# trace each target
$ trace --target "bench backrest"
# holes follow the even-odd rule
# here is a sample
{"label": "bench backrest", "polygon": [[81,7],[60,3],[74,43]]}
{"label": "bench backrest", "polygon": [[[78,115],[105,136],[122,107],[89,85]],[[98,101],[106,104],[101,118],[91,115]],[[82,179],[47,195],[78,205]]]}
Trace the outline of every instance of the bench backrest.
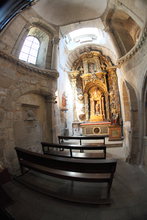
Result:
{"label": "bench backrest", "polygon": [[[90,159],[94,158],[101,159],[105,159],[106,157],[106,146],[101,146],[81,145],[68,145],[54,144],[46,142],[41,142],[42,148],[44,154],[60,156],[67,157],[76,157],[86,159],[84,158]],[[68,150],[66,151],[60,151],[63,149]],[[81,153],[77,153],[77,150],[81,151],[79,152]],[[75,151],[76,149],[76,153]]]}
{"label": "bench backrest", "polygon": [[67,140],[71,139],[74,140],[72,139],[76,140],[80,140],[80,144],[82,144],[82,140],[103,140],[103,141],[105,145],[105,137],[109,136],[107,135],[103,135],[99,136],[58,136],[59,145],[61,143],[63,143],[63,140]]}
{"label": "bench backrest", "polygon": [[60,170],[76,172],[89,173],[108,173],[112,174],[115,172],[116,166],[117,161],[112,159],[108,160],[102,159],[103,160],[91,159],[93,160],[88,159],[82,160],[84,159],[66,158],[44,155],[39,153],[33,152],[23,149],[16,147],[16,150],[20,164],[21,165],[23,161],[27,161],[30,162],[47,167],[48,167]]}

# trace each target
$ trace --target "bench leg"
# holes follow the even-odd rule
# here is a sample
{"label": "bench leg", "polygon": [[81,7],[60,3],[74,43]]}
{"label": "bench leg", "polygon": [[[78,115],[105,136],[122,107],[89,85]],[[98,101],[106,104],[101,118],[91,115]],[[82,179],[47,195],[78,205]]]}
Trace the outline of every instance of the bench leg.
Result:
{"label": "bench leg", "polygon": [[30,171],[30,169],[25,170],[23,166],[21,165],[20,164],[21,175],[19,176],[22,176]]}
{"label": "bench leg", "polygon": [[108,200],[110,197],[110,193],[112,184],[112,180],[108,182],[107,195]]}
{"label": "bench leg", "polygon": [[25,173],[24,170],[23,166],[20,164],[21,175],[23,175]]}
{"label": "bench leg", "polygon": [[73,194],[74,190],[74,182],[75,181],[71,180],[70,189],[71,196]]}

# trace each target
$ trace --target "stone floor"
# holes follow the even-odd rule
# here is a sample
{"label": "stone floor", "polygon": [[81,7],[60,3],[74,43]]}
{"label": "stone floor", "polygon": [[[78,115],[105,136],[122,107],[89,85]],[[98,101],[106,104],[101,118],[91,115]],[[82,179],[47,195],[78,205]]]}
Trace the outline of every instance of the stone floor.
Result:
{"label": "stone floor", "polygon": [[10,195],[13,200],[13,203],[7,207],[7,211],[17,220],[82,220],[147,220],[147,174],[142,168],[128,164],[120,160],[118,160],[117,168],[111,191],[112,205],[87,205],[68,202],[56,199],[50,197],[34,191],[14,181],[8,183],[4,185],[5,191]]}

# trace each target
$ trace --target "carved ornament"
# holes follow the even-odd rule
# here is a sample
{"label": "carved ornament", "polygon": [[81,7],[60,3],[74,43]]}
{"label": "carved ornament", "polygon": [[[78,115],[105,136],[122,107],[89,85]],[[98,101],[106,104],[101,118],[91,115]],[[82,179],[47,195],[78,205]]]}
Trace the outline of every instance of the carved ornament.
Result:
{"label": "carved ornament", "polygon": [[78,71],[71,71],[70,70],[69,75],[71,79],[76,79],[76,78],[79,73]]}
{"label": "carved ornament", "polygon": [[84,73],[90,73],[97,72],[106,71],[107,68],[113,67],[113,65],[109,57],[104,56],[101,51],[89,51],[91,52],[86,52],[81,55],[73,64],[73,71],[77,71],[81,72],[81,66],[84,70]]}
{"label": "carved ornament", "polygon": [[81,101],[85,98],[84,97],[81,93],[78,97],[78,100]]}

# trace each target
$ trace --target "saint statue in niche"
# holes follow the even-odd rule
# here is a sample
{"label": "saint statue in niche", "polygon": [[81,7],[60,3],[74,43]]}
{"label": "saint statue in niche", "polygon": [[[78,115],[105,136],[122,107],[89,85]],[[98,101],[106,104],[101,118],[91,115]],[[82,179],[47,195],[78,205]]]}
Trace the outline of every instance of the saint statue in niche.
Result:
{"label": "saint statue in niche", "polygon": [[100,105],[98,101],[97,101],[95,105],[95,114],[100,114]]}
{"label": "saint statue in niche", "polygon": [[111,122],[112,125],[118,125],[119,123],[119,115],[116,111],[115,113],[112,113]]}
{"label": "saint statue in niche", "polygon": [[89,63],[88,66],[88,72],[90,73],[94,73],[95,71],[95,63]]}
{"label": "saint statue in niche", "polygon": [[62,108],[66,108],[67,106],[67,101],[66,97],[65,92],[62,94]]}

